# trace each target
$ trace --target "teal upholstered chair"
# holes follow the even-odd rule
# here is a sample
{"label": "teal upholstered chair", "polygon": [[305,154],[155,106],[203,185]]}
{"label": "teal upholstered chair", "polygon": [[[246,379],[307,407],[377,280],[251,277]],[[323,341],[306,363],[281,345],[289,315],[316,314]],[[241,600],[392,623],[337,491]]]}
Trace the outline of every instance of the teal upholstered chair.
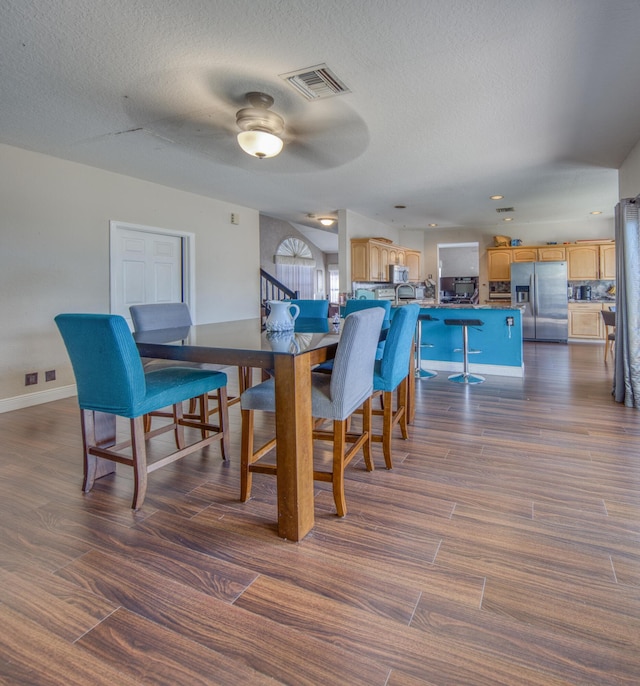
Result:
{"label": "teal upholstered chair", "polygon": [[347,316],[353,312],[374,307],[382,307],[385,312],[382,329],[388,328],[390,323],[391,301],[387,300],[348,299],[345,304],[344,311],[344,316]]}
{"label": "teal upholstered chair", "polygon": [[[381,329],[383,331],[388,330],[390,323],[391,301],[378,300],[352,299],[348,299],[345,304],[344,313],[345,318],[354,312],[374,308],[381,308],[384,312],[384,317]],[[333,360],[328,360],[315,367],[314,371],[329,373],[333,370]],[[378,344],[376,352],[376,359],[380,359],[383,353],[385,343],[382,339]]]}
{"label": "teal upholstered chair", "polygon": [[[334,500],[339,517],[346,515],[346,503],[344,493],[344,469],[362,448],[367,469],[373,469],[370,452],[371,420],[371,395],[373,388],[373,371],[376,350],[383,318],[383,309],[377,308],[354,313],[346,318],[338,345],[332,374],[311,373],[312,414],[315,419],[332,420],[333,431],[314,430],[314,439],[329,440],[333,441],[333,458],[331,471],[314,470],[314,480],[332,482]],[[245,501],[250,497],[252,472],[276,474],[276,465],[257,462],[276,446],[274,438],[258,449],[254,450],[254,410],[274,412],[275,396],[274,380],[270,379],[245,391],[241,396],[242,420],[241,483],[241,500]],[[347,432],[349,418],[361,405],[363,409],[362,430],[358,433]]]}
{"label": "teal upholstered chair", "polygon": [[[227,378],[224,373],[180,366],[166,367],[145,373],[138,351],[126,321],[121,316],[101,314],[60,314],[55,319],[69,354],[76,380],[83,435],[84,455],[84,474],[83,491],[90,492],[95,479],[100,458],[128,465],[134,469],[134,491],[132,507],[137,510],[143,503],[146,491],[147,473],[172,462],[207,445],[216,440],[220,440],[223,459],[227,457],[229,436],[226,397]],[[206,415],[201,414],[200,421],[185,420],[182,410],[182,401],[204,396],[216,389],[221,390],[220,428],[207,424]],[[95,440],[93,412],[121,416],[130,420],[131,440],[118,444]],[[151,464],[147,463],[145,440],[160,433],[174,430],[177,451]],[[160,408],[173,407],[172,423],[148,433],[144,432],[143,416]],[[184,426],[196,428],[204,432],[207,437],[185,447]],[[131,456],[120,451],[131,446]]]}
{"label": "teal upholstered chair", "polygon": [[329,304],[329,300],[297,299],[286,300],[296,305],[300,308],[299,317],[304,319],[313,318],[328,318]]}
{"label": "teal upholstered chair", "polygon": [[[387,335],[382,358],[375,363],[373,382],[374,394],[382,393],[383,409],[374,411],[374,415],[382,415],[383,429],[381,434],[372,433],[373,442],[382,442],[385,461],[387,469],[392,469],[392,433],[395,426],[400,425],[403,438],[408,438],[407,415],[408,389],[408,377],[412,361],[411,357],[412,343],[420,310],[418,304],[409,304],[395,310]],[[393,401],[394,391],[396,391],[396,410]]]}

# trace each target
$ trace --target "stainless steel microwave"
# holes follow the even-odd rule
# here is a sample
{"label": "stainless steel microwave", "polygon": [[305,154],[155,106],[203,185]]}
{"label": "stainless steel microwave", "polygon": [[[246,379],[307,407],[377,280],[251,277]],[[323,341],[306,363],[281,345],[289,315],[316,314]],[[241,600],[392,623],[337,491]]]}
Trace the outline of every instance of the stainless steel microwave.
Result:
{"label": "stainless steel microwave", "polygon": [[407,266],[399,265],[389,265],[389,276],[388,281],[392,283],[407,283],[409,280],[409,269]]}

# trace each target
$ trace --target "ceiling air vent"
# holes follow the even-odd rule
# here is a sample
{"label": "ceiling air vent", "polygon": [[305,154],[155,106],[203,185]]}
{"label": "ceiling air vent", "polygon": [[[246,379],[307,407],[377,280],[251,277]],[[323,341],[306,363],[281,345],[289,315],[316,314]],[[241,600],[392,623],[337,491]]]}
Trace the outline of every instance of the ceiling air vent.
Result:
{"label": "ceiling air vent", "polygon": [[502,208],[498,208],[497,207],[496,212],[501,213],[511,213],[515,211],[513,207],[506,207]]}
{"label": "ceiling air vent", "polygon": [[343,82],[328,68],[326,64],[322,64],[279,75],[299,92],[308,100],[315,100],[339,95],[350,92]]}

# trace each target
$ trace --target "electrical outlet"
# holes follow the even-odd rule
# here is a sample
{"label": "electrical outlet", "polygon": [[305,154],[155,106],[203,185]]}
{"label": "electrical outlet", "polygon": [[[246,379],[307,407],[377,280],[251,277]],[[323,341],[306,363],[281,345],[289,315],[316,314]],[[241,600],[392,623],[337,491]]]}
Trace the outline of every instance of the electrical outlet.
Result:
{"label": "electrical outlet", "polygon": [[55,370],[47,370],[49,371],[45,371],[45,382],[54,381],[56,378],[56,374]]}
{"label": "electrical outlet", "polygon": [[34,385],[38,383],[38,373],[36,372],[32,372],[34,373],[29,373],[25,374],[25,386]]}
{"label": "electrical outlet", "polygon": [[512,316],[508,316],[506,319],[506,323],[508,327],[514,326],[514,319]]}

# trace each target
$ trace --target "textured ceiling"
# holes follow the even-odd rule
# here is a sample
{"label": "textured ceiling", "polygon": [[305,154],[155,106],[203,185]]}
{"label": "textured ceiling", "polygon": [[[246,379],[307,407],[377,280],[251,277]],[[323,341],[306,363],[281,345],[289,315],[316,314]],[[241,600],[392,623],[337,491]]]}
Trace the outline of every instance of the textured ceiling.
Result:
{"label": "textured ceiling", "polygon": [[[251,207],[300,225],[317,226],[306,214],[322,215],[343,208],[401,228],[504,227],[489,196],[498,193],[506,197],[499,203],[516,209],[511,227],[592,220],[592,209],[610,218],[617,199],[617,169],[640,137],[640,2],[634,0],[131,0],[3,0],[0,27],[0,142],[56,156]],[[273,109],[285,119],[285,149],[279,157],[261,161],[245,155],[235,143],[235,113],[248,90],[268,91],[275,99]],[[352,93],[308,103],[278,75],[325,62],[345,83]]]}

